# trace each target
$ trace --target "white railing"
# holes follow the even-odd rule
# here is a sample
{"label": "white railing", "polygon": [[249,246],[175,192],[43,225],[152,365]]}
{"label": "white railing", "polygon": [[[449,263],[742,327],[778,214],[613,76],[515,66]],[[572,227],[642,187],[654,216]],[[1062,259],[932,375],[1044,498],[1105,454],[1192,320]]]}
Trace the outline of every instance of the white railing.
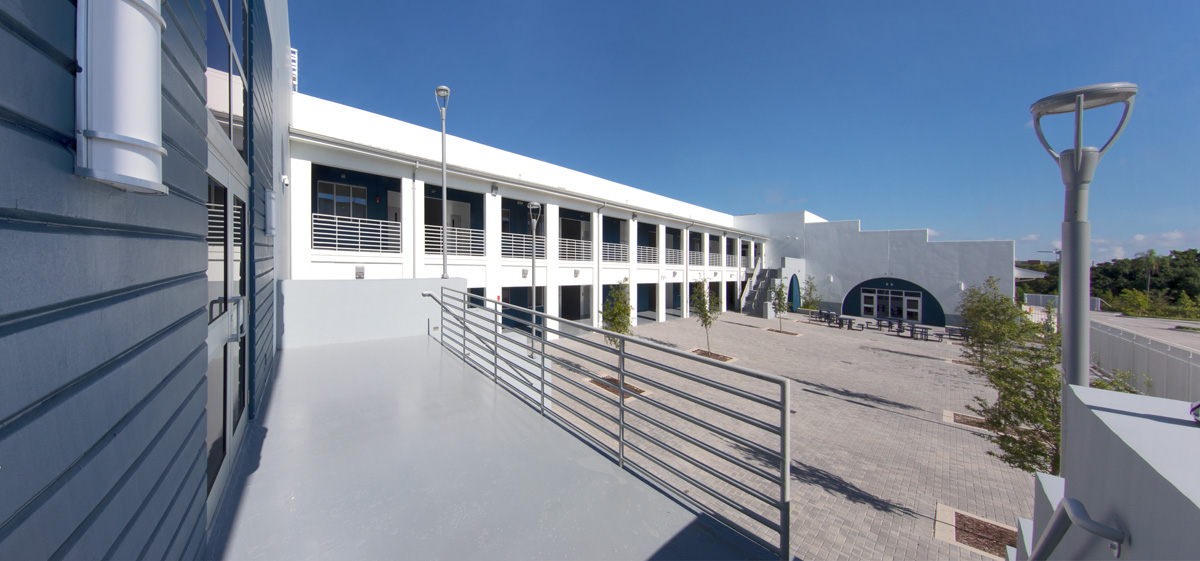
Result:
{"label": "white railing", "polygon": [[579,261],[590,261],[592,258],[592,241],[562,238],[564,239],[560,239],[559,252],[559,257],[562,260]]}
{"label": "white railing", "polygon": [[722,261],[721,258],[721,254],[717,253],[709,253],[708,262],[709,266],[717,267],[721,266]]}
{"label": "white railing", "polygon": [[606,262],[629,262],[629,248],[627,244],[617,244],[604,242],[602,245],[602,260]]}
{"label": "white railing", "polygon": [[689,259],[689,265],[696,266],[703,266],[704,264],[703,253],[698,251],[688,251]]}
{"label": "white railing", "polygon": [[726,255],[726,267],[737,267],[737,255]]}
{"label": "white railing", "polygon": [[[451,227],[447,228],[446,245],[447,255],[484,256],[485,252],[484,230]],[[442,254],[442,227],[435,225],[425,225],[425,254]]]}
{"label": "white railing", "polygon": [[749,268],[750,266],[750,259],[748,255],[743,255],[740,259],[740,263],[742,268]]}
{"label": "white railing", "polygon": [[401,252],[401,223],[395,222],[313,213],[312,218],[312,249],[325,249],[341,251],[395,253]]}
{"label": "white railing", "polygon": [[654,264],[658,263],[658,247],[637,246],[637,263]]}
{"label": "white railing", "polygon": [[537,258],[545,259],[546,255],[546,241],[544,236],[536,236],[536,242],[533,235],[525,234],[520,234],[504,232],[501,237],[502,257],[531,259],[533,256],[534,244],[536,243],[536,248]]}
{"label": "white railing", "polygon": [[665,264],[670,265],[683,265],[683,252],[678,249],[667,248],[664,251]]}

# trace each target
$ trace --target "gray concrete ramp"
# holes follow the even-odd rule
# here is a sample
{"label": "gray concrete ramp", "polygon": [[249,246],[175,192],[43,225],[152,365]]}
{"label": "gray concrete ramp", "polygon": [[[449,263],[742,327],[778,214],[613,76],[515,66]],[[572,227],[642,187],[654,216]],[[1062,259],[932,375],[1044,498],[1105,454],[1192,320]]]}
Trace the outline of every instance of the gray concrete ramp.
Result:
{"label": "gray concrete ramp", "polygon": [[769,552],[731,530],[679,504],[617,466],[449,354],[427,336],[286,350],[265,410],[252,424],[209,549],[210,557],[228,559],[722,559],[773,558]]}

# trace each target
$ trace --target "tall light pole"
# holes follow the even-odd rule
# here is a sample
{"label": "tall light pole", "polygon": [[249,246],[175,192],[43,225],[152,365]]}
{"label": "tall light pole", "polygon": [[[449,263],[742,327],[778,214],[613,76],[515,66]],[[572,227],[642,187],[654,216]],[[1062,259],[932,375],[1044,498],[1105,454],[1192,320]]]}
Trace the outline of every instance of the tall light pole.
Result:
{"label": "tall light pole", "polygon": [[[1060,316],[1063,320],[1062,331],[1062,361],[1064,389],[1066,384],[1088,386],[1090,360],[1089,337],[1090,247],[1090,224],[1087,219],[1088,190],[1098,163],[1126,126],[1138,88],[1134,83],[1118,82],[1077,88],[1046,97],[1033,104],[1030,109],[1039,141],[1059,165],[1066,194],[1062,234]],[[1082,146],[1082,117],[1085,110],[1109,105],[1124,102],[1125,108],[1117,129],[1101,149]],[[1040,123],[1042,116],[1074,112],[1075,120],[1074,148],[1058,153],[1053,150],[1043,134]]]}
{"label": "tall light pole", "polygon": [[445,86],[438,86],[435,91],[437,104],[440,112],[442,129],[442,167],[441,171],[442,207],[442,226],[441,230],[442,246],[441,250],[442,254],[443,267],[442,278],[448,280],[447,237],[449,233],[447,219],[447,194],[448,190],[447,181],[446,144],[446,111],[448,107],[448,98],[451,90]]}
{"label": "tall light pole", "polygon": [[[537,285],[536,280],[537,229],[537,224],[541,214],[541,205],[536,202],[529,202],[527,206],[532,224],[531,233],[532,261],[531,266],[531,293],[532,309],[536,312],[537,303],[536,292]],[[535,314],[531,319],[534,325],[538,322]],[[536,336],[538,330],[534,329],[533,333]]]}

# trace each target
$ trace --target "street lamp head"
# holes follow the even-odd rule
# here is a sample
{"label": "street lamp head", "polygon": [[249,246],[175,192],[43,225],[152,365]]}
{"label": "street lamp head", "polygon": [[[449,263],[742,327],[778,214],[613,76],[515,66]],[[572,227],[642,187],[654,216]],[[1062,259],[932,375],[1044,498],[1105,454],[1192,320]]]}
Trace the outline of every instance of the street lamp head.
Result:
{"label": "street lamp head", "polygon": [[450,89],[446,86],[438,86],[435,91],[437,97],[442,98],[448,98],[450,94]]}
{"label": "street lamp head", "polygon": [[539,210],[541,206],[540,203],[536,202],[529,202],[528,204],[527,202],[527,207],[530,211],[534,211]]}
{"label": "street lamp head", "polygon": [[1072,112],[1076,110],[1076,98],[1080,95],[1084,96],[1083,110],[1085,110],[1128,101],[1137,93],[1139,88],[1136,84],[1125,82],[1115,82],[1072,89],[1045,97],[1033,104],[1030,109],[1031,113],[1036,117]]}
{"label": "street lamp head", "polygon": [[[1083,168],[1084,151],[1095,152],[1088,158],[1098,161],[1121,134],[1127,123],[1138,89],[1136,84],[1125,82],[1115,82],[1082,87],[1069,90],[1045,97],[1031,105],[1030,111],[1034,118],[1034,128],[1043,147],[1056,161],[1060,161],[1060,154],[1053,149],[1045,138],[1040,123],[1043,116],[1075,112],[1075,144],[1072,153],[1076,168]],[[1098,150],[1094,148],[1085,148],[1082,144],[1082,111],[1109,105],[1122,102],[1126,107],[1116,130],[1106,143]]]}

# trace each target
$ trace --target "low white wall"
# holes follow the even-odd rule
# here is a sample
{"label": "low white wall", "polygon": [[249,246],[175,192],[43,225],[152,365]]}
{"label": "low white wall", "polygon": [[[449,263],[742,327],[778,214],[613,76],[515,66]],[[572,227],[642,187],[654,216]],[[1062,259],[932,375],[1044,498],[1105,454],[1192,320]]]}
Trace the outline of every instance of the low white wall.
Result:
{"label": "low white wall", "polygon": [[[1061,474],[1065,481],[1065,496],[1080,500],[1092,519],[1127,532],[1131,539],[1121,547],[1120,560],[1151,559],[1196,559],[1200,551],[1200,478],[1196,477],[1195,466],[1200,465],[1200,427],[1190,418],[1187,402],[1070,386],[1065,398],[1066,418],[1064,423]],[[1051,559],[1114,559],[1107,541],[1073,525],[1051,555]],[[1039,530],[1049,523],[1049,519],[1039,519],[1034,521]]]}
{"label": "low white wall", "polygon": [[420,296],[423,291],[432,291],[438,295],[443,286],[465,291],[467,287],[465,278],[447,279],[365,280],[279,280],[279,313],[280,349],[425,335],[430,327],[440,327],[439,307],[434,300]]}
{"label": "low white wall", "polygon": [[[1093,363],[1106,372],[1117,370],[1132,372],[1134,386],[1144,394],[1171,399],[1189,401],[1200,401],[1200,355],[1188,349],[1175,346],[1098,322],[1091,322],[1090,343]],[[1149,377],[1152,385],[1148,388],[1142,375]]]}

